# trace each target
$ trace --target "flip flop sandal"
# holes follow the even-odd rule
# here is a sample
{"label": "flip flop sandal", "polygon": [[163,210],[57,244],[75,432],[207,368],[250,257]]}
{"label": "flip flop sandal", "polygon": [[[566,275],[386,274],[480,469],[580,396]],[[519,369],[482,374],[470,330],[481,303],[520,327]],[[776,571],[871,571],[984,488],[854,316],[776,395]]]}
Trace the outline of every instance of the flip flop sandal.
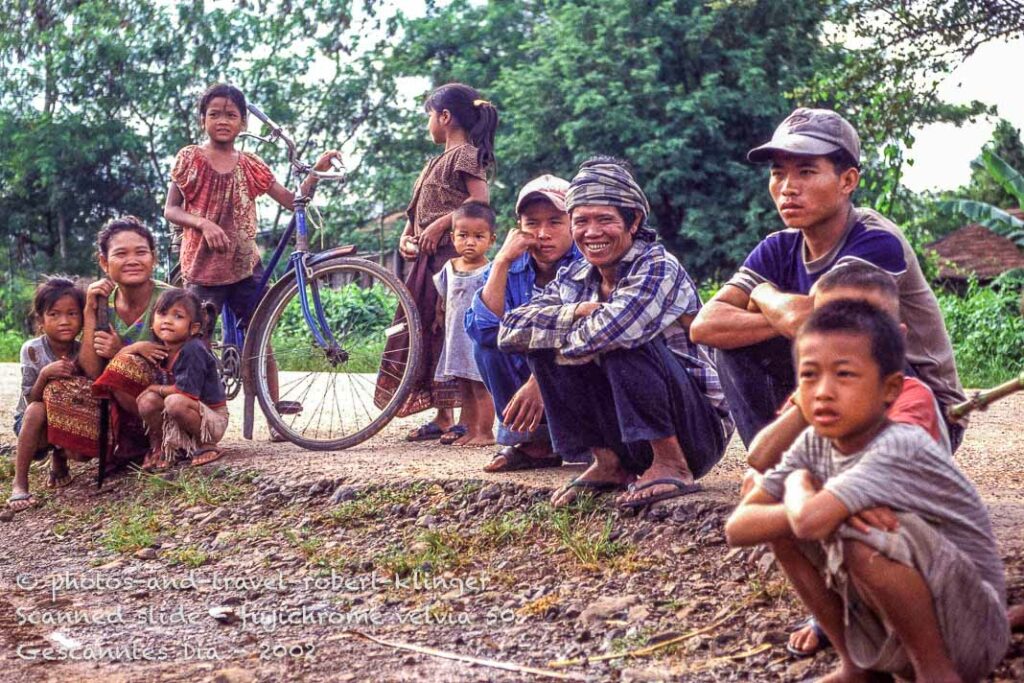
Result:
{"label": "flip flop sandal", "polygon": [[679,497],[702,491],[703,487],[698,484],[688,484],[676,478],[659,478],[639,485],[633,484],[627,489],[631,494],[648,489],[658,485],[671,485],[677,488],[673,491],[667,491],[638,500],[619,503],[618,507],[626,509],[635,509],[644,507],[654,503]]}
{"label": "flip flop sandal", "polygon": [[561,488],[557,493],[560,494],[572,489],[580,489],[596,497],[596,496],[607,493],[626,490],[627,486],[619,482],[585,480],[577,478],[572,480]]}
{"label": "flip flop sandal", "polygon": [[794,632],[809,627],[813,630],[818,641],[817,646],[810,650],[800,650],[792,646],[787,642],[786,647],[786,651],[791,655],[798,658],[809,658],[814,656],[819,652],[829,648],[833,645],[829,638],[814,617],[810,617],[797,628]]}
{"label": "flip flop sandal", "polygon": [[[35,505],[36,503],[34,496],[30,493],[19,493],[17,494],[13,494],[8,498],[7,505],[8,508],[15,512],[23,511]],[[12,503],[17,503],[24,501],[30,501],[25,507],[16,507],[12,506]]]}
{"label": "flip flop sandal", "polygon": [[562,456],[554,455],[538,458],[531,457],[517,446],[507,446],[496,453],[492,460],[492,465],[499,457],[504,459],[504,463],[500,468],[484,470],[490,473],[496,473],[560,467],[562,463]]}
{"label": "flip flop sandal", "polygon": [[[211,446],[199,448],[191,454],[192,467],[196,467],[208,464],[216,461],[223,457],[224,453],[221,449]],[[205,454],[213,454],[207,457],[201,457]]]}
{"label": "flip flop sandal", "polygon": [[439,439],[439,442],[443,445],[452,445],[459,439],[468,433],[468,428],[459,424],[453,426],[442,434]]}
{"label": "flip flop sandal", "polygon": [[420,426],[414,431],[406,436],[406,442],[432,441],[437,439],[446,433],[435,422],[428,422]]}
{"label": "flip flop sandal", "polygon": [[47,478],[46,488],[56,490],[65,488],[71,484],[77,475],[68,472],[62,477],[58,477],[51,471]]}

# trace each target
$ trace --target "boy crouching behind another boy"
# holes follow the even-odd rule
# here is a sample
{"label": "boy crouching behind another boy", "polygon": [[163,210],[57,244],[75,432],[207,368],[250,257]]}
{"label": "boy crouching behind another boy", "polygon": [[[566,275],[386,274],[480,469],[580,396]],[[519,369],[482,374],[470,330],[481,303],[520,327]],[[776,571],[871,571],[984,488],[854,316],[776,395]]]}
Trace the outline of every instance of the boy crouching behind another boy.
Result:
{"label": "boy crouching behind another boy", "polygon": [[[1003,568],[985,506],[971,484],[932,437],[919,427],[889,422],[885,411],[901,392],[905,359],[902,336],[894,318],[864,301],[837,300],[815,311],[796,337],[795,349],[798,385],[795,401],[810,426],[737,508],[725,526],[731,546],[769,543],[789,580],[837,648],[842,665],[827,681],[866,681],[872,672],[886,672],[922,681],[977,681],[989,673],[1003,657],[1009,641]],[[859,511],[886,505],[897,514],[899,526],[891,533],[873,528],[860,532],[846,522]]]}

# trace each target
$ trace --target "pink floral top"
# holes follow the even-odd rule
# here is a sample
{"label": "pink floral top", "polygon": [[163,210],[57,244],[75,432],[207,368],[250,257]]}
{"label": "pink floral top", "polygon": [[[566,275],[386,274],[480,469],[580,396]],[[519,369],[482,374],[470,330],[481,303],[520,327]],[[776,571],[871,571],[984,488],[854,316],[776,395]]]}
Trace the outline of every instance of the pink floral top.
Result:
{"label": "pink floral top", "polygon": [[179,151],[170,177],[184,195],[184,209],[193,215],[205,218],[215,223],[224,230],[230,243],[227,253],[218,253],[209,248],[202,238],[202,231],[189,227],[184,228],[180,260],[183,277],[188,283],[211,286],[232,284],[251,276],[258,257],[256,249],[257,217],[255,198],[266,193],[276,180],[268,165],[255,154],[240,151],[238,162],[232,171],[221,173],[215,170],[199,146],[192,144]]}

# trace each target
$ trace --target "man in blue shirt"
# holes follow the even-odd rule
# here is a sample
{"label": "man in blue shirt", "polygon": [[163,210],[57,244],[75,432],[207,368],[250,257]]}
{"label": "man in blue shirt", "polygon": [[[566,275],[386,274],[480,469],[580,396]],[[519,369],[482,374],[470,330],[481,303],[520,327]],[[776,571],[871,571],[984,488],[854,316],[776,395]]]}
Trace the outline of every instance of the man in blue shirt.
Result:
{"label": "man in blue shirt", "polygon": [[[759,430],[770,422],[795,387],[790,341],[812,310],[811,290],[818,278],[830,269],[852,262],[866,262],[891,274],[899,285],[901,318],[907,329],[907,368],[929,386],[943,407],[963,400],[964,394],[957,373],[949,338],[935,297],[908,242],[896,225],[873,210],[854,207],[851,198],[860,180],[860,146],[858,134],[846,120],[831,110],[798,108],[776,130],[771,141],[748,152],[750,162],[770,164],[769,191],[786,229],[770,234],[751,252],[738,272],[698,314],[690,330],[693,341],[715,347],[723,388],[742,440],[748,446]],[[962,426],[953,424],[949,428],[954,450],[962,437]]]}
{"label": "man in blue shirt", "polygon": [[472,304],[465,317],[465,327],[474,344],[474,355],[485,384],[493,399],[499,420],[498,443],[504,446],[484,470],[494,472],[561,466],[563,456],[553,453],[544,415],[544,406],[539,389],[523,355],[504,353],[497,349],[497,334],[503,313],[527,303],[551,281],[560,268],[579,258],[580,254],[572,240],[565,205],[565,194],[569,186],[568,181],[551,175],[543,175],[527,183],[520,191],[516,206],[518,226],[510,232],[487,272],[485,286],[475,294]]}

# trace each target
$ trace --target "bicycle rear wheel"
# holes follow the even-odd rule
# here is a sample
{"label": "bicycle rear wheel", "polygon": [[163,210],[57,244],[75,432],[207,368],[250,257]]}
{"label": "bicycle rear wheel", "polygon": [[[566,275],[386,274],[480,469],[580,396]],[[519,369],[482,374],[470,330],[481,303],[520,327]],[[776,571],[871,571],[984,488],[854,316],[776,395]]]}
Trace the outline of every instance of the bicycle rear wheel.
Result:
{"label": "bicycle rear wheel", "polygon": [[291,279],[285,287],[274,287],[247,333],[254,336],[250,361],[256,396],[269,424],[291,442],[312,450],[338,450],[351,447],[373,436],[390,421],[410,393],[421,352],[420,320],[415,304],[401,280],[378,264],[359,258],[338,257],[313,265],[308,269],[306,290],[311,314],[316,318],[314,299],[318,295],[327,324],[336,345],[320,345],[303,315],[297,279]]}

